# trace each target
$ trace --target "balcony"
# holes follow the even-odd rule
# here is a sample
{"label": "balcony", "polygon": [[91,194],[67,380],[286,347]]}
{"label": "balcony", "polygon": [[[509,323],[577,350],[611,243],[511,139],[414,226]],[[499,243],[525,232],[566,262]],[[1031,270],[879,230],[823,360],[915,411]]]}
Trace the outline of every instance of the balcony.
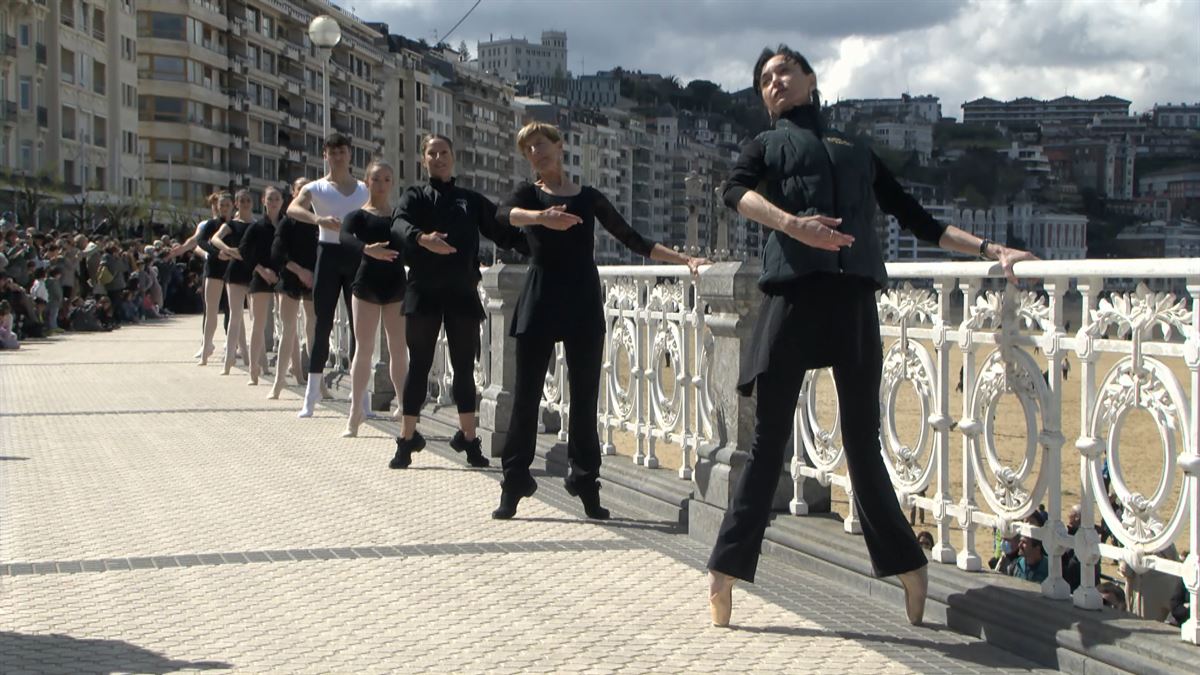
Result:
{"label": "balcony", "polygon": [[232,148],[241,150],[246,148],[246,141],[245,137],[236,135],[231,137],[230,147]]}
{"label": "balcony", "polygon": [[227,108],[232,111],[249,112],[250,103],[249,98],[243,94],[235,94],[230,96],[230,100]]}
{"label": "balcony", "polygon": [[302,91],[302,86],[299,81],[289,76],[284,76],[284,90],[288,93],[294,95],[301,95]]}
{"label": "balcony", "polygon": [[285,112],[283,116],[283,121],[285,126],[290,128],[302,130],[304,128],[303,121],[298,116]]}
{"label": "balcony", "polygon": [[47,48],[45,44],[41,42],[37,42],[35,45],[35,59],[37,65],[45,67],[48,63],[47,56]]}
{"label": "balcony", "polygon": [[0,106],[0,123],[7,125],[16,124],[18,108],[16,102],[4,100]]}
{"label": "balcony", "polygon": [[48,128],[48,109],[44,106],[37,106],[37,123],[40,128]]}
{"label": "balcony", "polygon": [[295,61],[301,61],[301,51],[298,47],[285,43],[282,53],[283,57]]}
{"label": "balcony", "polygon": [[15,59],[17,43],[14,36],[5,34],[0,34],[0,59],[7,60]]}
{"label": "balcony", "polygon": [[287,149],[285,157],[288,161],[296,163],[302,163],[305,161],[303,151],[296,149]]}

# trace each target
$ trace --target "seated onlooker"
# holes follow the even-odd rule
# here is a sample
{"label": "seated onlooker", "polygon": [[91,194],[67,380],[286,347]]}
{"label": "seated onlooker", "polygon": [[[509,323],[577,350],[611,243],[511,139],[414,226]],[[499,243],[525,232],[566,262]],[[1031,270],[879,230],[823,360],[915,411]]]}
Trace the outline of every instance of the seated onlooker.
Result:
{"label": "seated onlooker", "polygon": [[1016,564],[1019,556],[1019,543],[1021,538],[1019,534],[1012,537],[1000,539],[998,555],[990,559],[988,565],[989,568],[1003,575],[1012,576]]}
{"label": "seated onlooker", "polygon": [[[1067,582],[1071,591],[1076,590],[1081,583],[1082,569],[1082,564],[1076,555],[1073,547],[1062,553],[1061,560],[1063,577]],[[1076,503],[1068,513],[1067,526],[1067,533],[1073,537],[1079,531],[1081,524],[1081,506]],[[1096,585],[1100,584],[1100,566],[1096,564],[1093,568]]]}
{"label": "seated onlooker", "polygon": [[1012,576],[1039,583],[1045,580],[1049,574],[1049,564],[1041,541],[1027,536],[1022,536],[1018,545],[1019,556],[1011,572]]}
{"label": "seated onlooker", "polygon": [[13,330],[13,313],[10,304],[5,300],[0,300],[0,349],[18,349],[20,345],[19,339]]}
{"label": "seated onlooker", "polygon": [[934,539],[932,534],[928,530],[923,530],[917,534],[917,542],[925,551],[931,551],[934,545]]}
{"label": "seated onlooker", "polygon": [[[1149,570],[1139,573],[1123,561],[1118,565],[1125,582],[1125,591],[1129,611],[1137,616],[1154,621],[1165,621],[1171,612],[1171,598],[1174,593],[1178,577],[1154,570]],[[1155,555],[1168,560],[1177,560],[1177,552],[1173,544],[1162,550]]]}
{"label": "seated onlooker", "polygon": [[1190,617],[1190,596],[1184,583],[1182,578],[1178,578],[1175,585],[1175,589],[1169,601],[1169,613],[1167,622],[1173,625],[1182,626]]}
{"label": "seated onlooker", "polygon": [[1126,611],[1126,598],[1123,589],[1117,584],[1111,581],[1104,581],[1096,586],[1099,593],[1105,606],[1117,609],[1121,611]]}

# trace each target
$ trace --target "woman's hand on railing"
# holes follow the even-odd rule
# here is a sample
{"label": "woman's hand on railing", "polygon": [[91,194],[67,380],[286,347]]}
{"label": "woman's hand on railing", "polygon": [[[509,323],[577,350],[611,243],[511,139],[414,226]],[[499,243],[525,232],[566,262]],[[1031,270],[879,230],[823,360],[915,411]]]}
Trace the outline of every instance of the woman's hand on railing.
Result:
{"label": "woman's hand on railing", "polygon": [[387,242],[377,242],[364,246],[364,255],[368,256],[374,259],[386,262],[393,262],[400,253],[394,249],[387,248]]}
{"label": "woman's hand on railing", "polygon": [[446,241],[447,233],[439,232],[421,234],[418,238],[418,242],[420,246],[438,255],[448,255],[456,252],[457,249],[450,245]]}
{"label": "woman's hand on railing", "polygon": [[1019,262],[1026,261],[1036,261],[1040,259],[1028,251],[995,245],[999,249],[996,258],[1003,268],[1005,275],[1010,283],[1017,284],[1018,281],[1013,270],[1014,265]]}

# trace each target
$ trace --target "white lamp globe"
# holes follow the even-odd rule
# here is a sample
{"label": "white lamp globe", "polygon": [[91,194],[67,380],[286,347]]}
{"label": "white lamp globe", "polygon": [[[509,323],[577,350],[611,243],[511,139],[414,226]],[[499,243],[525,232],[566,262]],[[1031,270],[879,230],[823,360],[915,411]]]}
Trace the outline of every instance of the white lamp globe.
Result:
{"label": "white lamp globe", "polygon": [[319,48],[329,49],[335,47],[340,41],[342,37],[340,26],[334,18],[328,15],[319,15],[312,20],[308,28],[308,35],[313,44]]}

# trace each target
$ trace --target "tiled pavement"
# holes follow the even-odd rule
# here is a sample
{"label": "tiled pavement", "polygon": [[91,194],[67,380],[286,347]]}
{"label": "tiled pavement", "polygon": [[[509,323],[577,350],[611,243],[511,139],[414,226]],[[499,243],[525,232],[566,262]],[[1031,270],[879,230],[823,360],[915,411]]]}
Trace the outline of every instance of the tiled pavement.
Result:
{"label": "tiled pavement", "polygon": [[702,567],[706,550],[667,525],[618,509],[610,525],[582,520],[580,507],[550,478],[510,523],[489,519],[498,497],[497,472],[467,470],[445,445],[446,428],[424,422],[431,445],[406,472],[386,469],[393,448],[390,424],[376,423],[356,439],[340,439],[343,418],[326,406],[311,420],[296,420],[297,390],[269,402],[266,386],[246,387],[243,373],[221,378],[217,365],[199,368],[188,358],[197,346],[199,320],[191,317],[104,334],[71,335],[0,354],[0,672],[165,672],[230,669],[246,672],[973,672],[1029,669],[1029,664],[996,648],[937,627],[916,629],[904,623],[902,610],[804,572],[764,562],[758,584],[735,590],[734,629],[709,627]]}

